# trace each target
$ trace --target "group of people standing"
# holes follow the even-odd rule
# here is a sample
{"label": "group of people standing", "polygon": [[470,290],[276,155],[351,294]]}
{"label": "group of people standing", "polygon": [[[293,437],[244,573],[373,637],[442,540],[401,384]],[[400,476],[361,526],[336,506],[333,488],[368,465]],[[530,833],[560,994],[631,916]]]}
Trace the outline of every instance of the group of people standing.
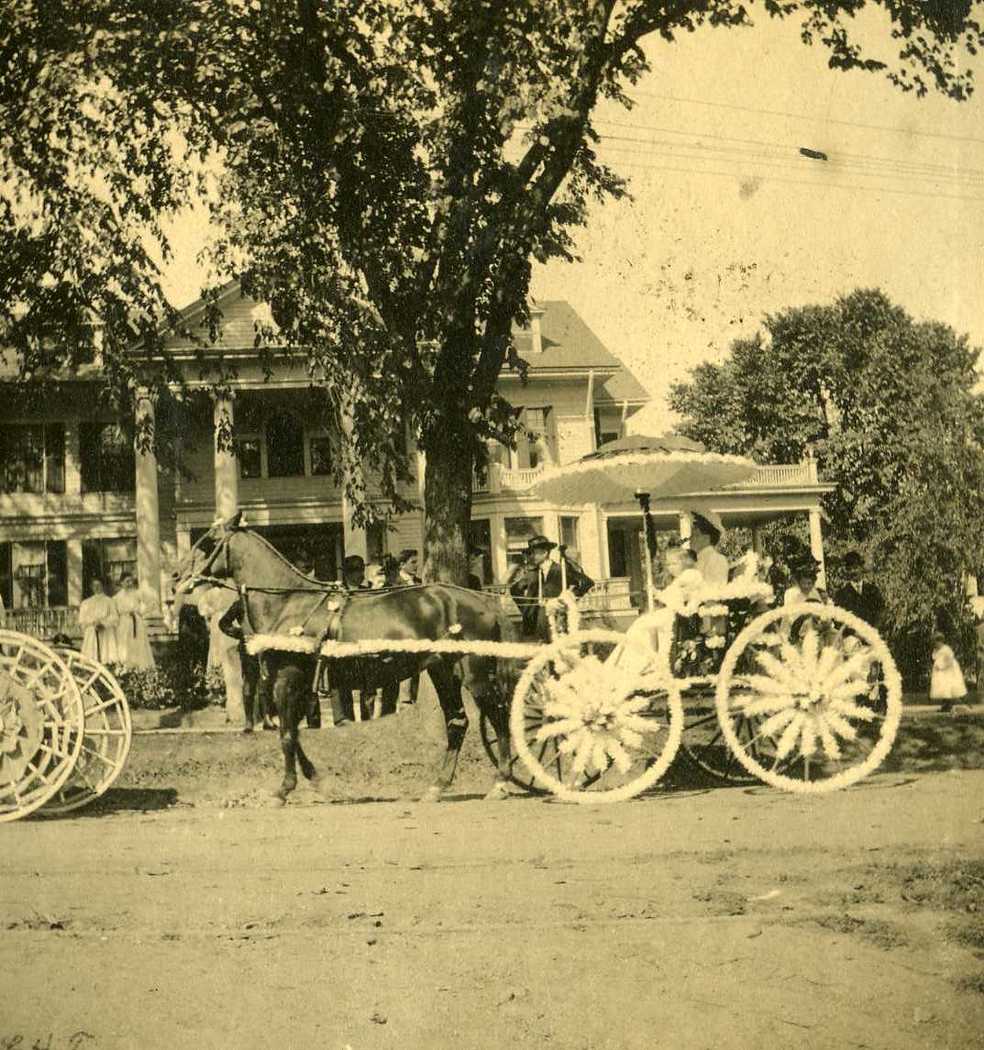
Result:
{"label": "group of people standing", "polygon": [[81,653],[105,665],[116,665],[143,670],[154,668],[155,662],[146,627],[147,604],[140,592],[134,575],[126,574],[121,579],[119,588],[113,596],[108,595],[101,579],[92,579],[89,596],[79,605],[79,625],[82,630]]}

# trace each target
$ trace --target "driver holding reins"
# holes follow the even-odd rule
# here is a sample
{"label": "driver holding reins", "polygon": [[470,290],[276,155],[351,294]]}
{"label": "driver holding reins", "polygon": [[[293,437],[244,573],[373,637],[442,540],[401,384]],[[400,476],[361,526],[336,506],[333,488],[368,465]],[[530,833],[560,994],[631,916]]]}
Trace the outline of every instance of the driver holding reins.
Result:
{"label": "driver holding reins", "polygon": [[591,589],[595,584],[573,560],[569,559],[561,548],[559,559],[552,558],[551,553],[558,545],[543,535],[538,535],[529,540],[524,562],[514,567],[507,578],[506,586],[516,602],[522,617],[522,628],[524,636],[546,642],[550,641],[550,629],[545,604],[549,599],[559,597],[565,586],[578,598]]}

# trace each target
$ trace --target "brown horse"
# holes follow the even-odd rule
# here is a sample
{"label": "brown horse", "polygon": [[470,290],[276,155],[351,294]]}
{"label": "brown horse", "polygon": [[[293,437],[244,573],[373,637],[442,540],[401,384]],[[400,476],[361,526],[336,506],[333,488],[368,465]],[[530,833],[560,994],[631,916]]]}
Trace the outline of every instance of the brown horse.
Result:
{"label": "brown horse", "polygon": [[[307,708],[316,668],[316,652],[331,626],[331,638],[340,642],[417,640],[467,642],[500,642],[512,640],[514,629],[489,596],[454,585],[430,584],[388,590],[346,593],[339,585],[319,582],[303,575],[258,534],[239,526],[239,514],[215,525],[200,539],[173,575],[179,595],[203,580],[233,580],[244,601],[249,637],[264,646],[279,720],[286,775],[274,796],[284,802],[297,785],[296,763],[316,788],[321,779],[299,742],[299,723]],[[513,676],[512,662],[494,656],[426,653],[376,654],[330,661],[332,685],[363,690],[428,671],[445,720],[447,747],[434,781],[423,798],[435,802],[452,782],[468,724],[460,690],[467,687],[480,710],[496,728],[499,744],[497,777],[486,798],[505,798],[511,759],[508,726],[508,706]]]}

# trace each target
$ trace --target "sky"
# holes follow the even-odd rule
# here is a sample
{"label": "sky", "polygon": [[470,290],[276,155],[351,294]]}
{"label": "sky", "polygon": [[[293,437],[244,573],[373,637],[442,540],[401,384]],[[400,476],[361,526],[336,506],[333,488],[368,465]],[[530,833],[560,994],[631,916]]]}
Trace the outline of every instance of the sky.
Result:
{"label": "sky", "polygon": [[[858,287],[879,287],[917,319],[940,320],[984,346],[984,59],[975,63],[979,92],[967,103],[932,94],[921,100],[892,86],[882,74],[829,70],[823,48],[801,44],[794,24],[775,24],[759,13],[761,24],[749,29],[703,29],[671,44],[655,39],[646,47],[653,69],[630,93],[636,103],[631,112],[606,102],[598,109],[599,155],[629,179],[633,200],[598,204],[577,239],[580,263],[536,266],[532,291],[535,299],[566,299],[647,388],[654,401],[635,417],[633,430],[657,432],[674,424],[664,401],[670,385],[703,360],[721,360],[733,338],[754,333],[765,314],[808,303],[826,303]],[[186,232],[178,231],[179,255],[166,274],[166,290],[181,305],[197,297],[200,275],[193,260],[202,240],[191,222]],[[879,54],[891,46],[885,29],[872,17],[858,27],[862,38]],[[800,147],[825,153],[826,162],[800,156]]]}

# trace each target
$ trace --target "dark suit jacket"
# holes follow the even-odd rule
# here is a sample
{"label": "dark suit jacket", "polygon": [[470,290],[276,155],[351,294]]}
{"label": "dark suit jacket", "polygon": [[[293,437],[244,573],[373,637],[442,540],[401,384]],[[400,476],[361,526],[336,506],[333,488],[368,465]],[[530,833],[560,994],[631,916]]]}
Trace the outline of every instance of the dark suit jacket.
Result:
{"label": "dark suit jacket", "polygon": [[[546,599],[559,597],[562,589],[562,574],[560,564],[552,561],[549,569],[543,580],[541,596],[539,577],[540,573],[539,567],[530,566],[514,580],[509,589],[521,612],[524,634],[537,636],[545,640],[549,640],[549,627],[544,609],[538,603],[539,596]],[[579,598],[594,586],[594,582],[576,564],[565,558],[568,588]]]}
{"label": "dark suit jacket", "polygon": [[241,597],[238,597],[229,607],[219,620],[218,627],[221,632],[239,641],[239,651],[241,659],[246,660],[256,659],[247,653],[244,626],[245,616]]}
{"label": "dark suit jacket", "polygon": [[857,616],[877,629],[880,623],[884,605],[883,597],[877,587],[869,581],[863,581],[860,594],[852,583],[848,583],[839,588],[834,595],[834,603],[838,606]]}

